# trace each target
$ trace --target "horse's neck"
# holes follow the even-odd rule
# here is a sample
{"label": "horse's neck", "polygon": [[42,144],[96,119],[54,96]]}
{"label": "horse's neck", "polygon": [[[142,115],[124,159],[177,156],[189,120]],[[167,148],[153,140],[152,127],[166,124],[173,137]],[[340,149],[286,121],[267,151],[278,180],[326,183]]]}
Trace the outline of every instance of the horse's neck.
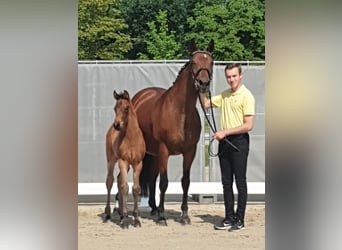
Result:
{"label": "horse's neck", "polygon": [[174,94],[173,93],[173,98],[177,99],[177,103],[180,108],[187,110],[187,109],[191,110],[195,108],[197,99],[198,98],[196,89],[194,84],[194,80],[191,74],[191,72],[189,68],[188,70],[189,65],[181,74],[179,78],[175,81],[173,88]]}

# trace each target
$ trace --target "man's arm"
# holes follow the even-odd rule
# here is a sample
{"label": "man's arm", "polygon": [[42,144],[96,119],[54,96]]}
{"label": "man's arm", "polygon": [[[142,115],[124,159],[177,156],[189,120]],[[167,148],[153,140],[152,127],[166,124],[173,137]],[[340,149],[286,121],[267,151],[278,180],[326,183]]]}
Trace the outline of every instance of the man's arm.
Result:
{"label": "man's arm", "polygon": [[252,130],[253,129],[254,121],[254,115],[248,115],[244,116],[244,123],[240,126],[233,128],[217,131],[213,136],[214,139],[220,140],[224,138],[226,136],[236,134],[240,134],[248,132]]}
{"label": "man's arm", "polygon": [[206,109],[210,108],[210,100],[208,99],[204,93],[200,93],[200,98],[203,105],[204,109]]}

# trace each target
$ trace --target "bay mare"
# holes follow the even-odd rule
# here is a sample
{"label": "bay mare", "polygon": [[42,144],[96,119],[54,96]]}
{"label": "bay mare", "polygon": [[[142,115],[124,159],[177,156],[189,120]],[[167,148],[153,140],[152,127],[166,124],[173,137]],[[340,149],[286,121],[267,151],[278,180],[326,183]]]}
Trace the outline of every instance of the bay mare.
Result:
{"label": "bay mare", "polygon": [[[199,91],[203,93],[207,92],[209,89],[213,71],[213,60],[211,53],[214,47],[214,43],[212,39],[205,50],[199,50],[193,40],[189,46],[191,55],[190,59],[181,69],[172,86],[168,89],[154,87],[142,89],[132,99],[138,119],[146,144],[146,153],[143,165],[143,178],[141,178],[141,185],[148,183],[149,191],[149,205],[152,209],[151,214],[158,214],[157,222],[161,224],[167,225],[166,219],[164,213],[164,203],[165,195],[168,185],[167,165],[169,156],[182,154],[183,158],[183,175],[181,181],[183,190],[181,222],[185,224],[191,223],[188,214],[188,205],[187,201],[190,182],[190,169],[196,153],[197,145],[200,137],[201,127],[200,118],[196,106]],[[156,181],[159,174],[161,179],[159,183],[160,193],[160,202],[158,207],[156,206],[155,195]]]}

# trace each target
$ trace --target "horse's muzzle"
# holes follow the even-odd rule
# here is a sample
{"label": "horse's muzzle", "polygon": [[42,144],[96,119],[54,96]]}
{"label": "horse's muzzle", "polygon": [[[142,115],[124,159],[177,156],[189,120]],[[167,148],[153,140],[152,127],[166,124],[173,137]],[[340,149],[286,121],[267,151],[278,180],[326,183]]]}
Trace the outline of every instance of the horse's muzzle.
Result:
{"label": "horse's muzzle", "polygon": [[196,87],[200,93],[207,93],[209,91],[210,87],[210,81],[207,82],[203,82],[199,80],[195,81],[195,83]]}

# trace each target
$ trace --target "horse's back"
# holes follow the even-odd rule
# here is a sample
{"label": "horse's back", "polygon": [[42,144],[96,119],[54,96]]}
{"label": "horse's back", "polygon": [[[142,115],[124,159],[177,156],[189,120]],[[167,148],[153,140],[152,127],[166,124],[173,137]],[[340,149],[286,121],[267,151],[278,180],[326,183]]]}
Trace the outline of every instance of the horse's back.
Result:
{"label": "horse's back", "polygon": [[158,148],[158,141],[153,137],[153,133],[152,129],[153,125],[152,117],[154,112],[157,112],[156,107],[156,103],[160,96],[167,90],[162,88],[156,87],[150,87],[141,90],[135,94],[131,101],[136,113],[138,119],[139,125],[143,134],[146,145],[146,152],[155,155]]}
{"label": "horse's back", "polygon": [[156,87],[149,87],[151,88],[146,88],[141,90],[135,94],[131,101],[135,109],[135,111],[137,114],[139,113],[141,108],[144,107],[148,107],[152,106],[155,102],[166,90],[167,89]]}

